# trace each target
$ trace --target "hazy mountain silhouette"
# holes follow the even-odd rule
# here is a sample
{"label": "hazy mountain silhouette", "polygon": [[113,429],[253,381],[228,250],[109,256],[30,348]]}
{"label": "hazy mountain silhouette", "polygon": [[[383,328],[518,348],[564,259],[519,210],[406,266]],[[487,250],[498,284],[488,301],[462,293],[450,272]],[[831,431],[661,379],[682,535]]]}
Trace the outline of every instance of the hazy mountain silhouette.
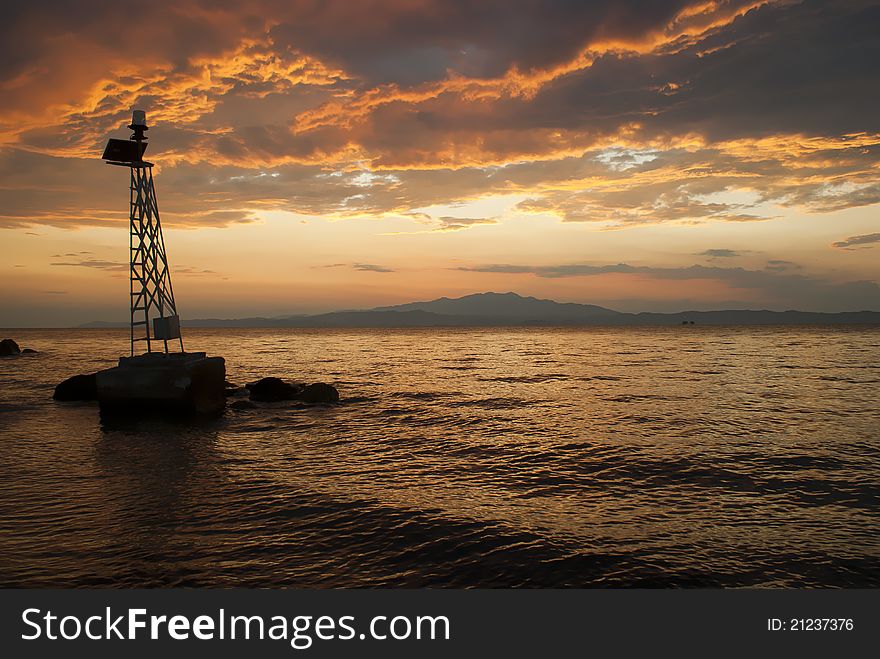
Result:
{"label": "hazy mountain silhouette", "polygon": [[530,320],[541,323],[549,321],[570,321],[604,319],[621,315],[621,313],[595,305],[568,303],[560,303],[550,300],[531,297],[524,297],[512,292],[504,293],[487,292],[456,298],[443,297],[432,301],[410,303],[386,307],[379,307],[373,310],[378,312],[391,311],[403,312],[414,311],[422,311],[434,314],[505,319],[514,319],[519,322]]}
{"label": "hazy mountain silhouette", "polygon": [[[674,313],[624,313],[589,304],[561,303],[550,300],[521,296],[515,293],[497,293],[490,292],[455,298],[445,297],[430,301],[409,303],[366,310],[343,311],[320,314],[269,318],[257,317],[238,319],[196,319],[181,322],[184,326],[193,327],[414,327],[475,326],[651,326],[677,325],[693,322],[699,325],[790,325],[813,324],[880,324],[880,312],[866,311],[832,313],[756,310],[690,311]],[[127,323],[99,322],[87,323],[81,327],[128,327]]]}

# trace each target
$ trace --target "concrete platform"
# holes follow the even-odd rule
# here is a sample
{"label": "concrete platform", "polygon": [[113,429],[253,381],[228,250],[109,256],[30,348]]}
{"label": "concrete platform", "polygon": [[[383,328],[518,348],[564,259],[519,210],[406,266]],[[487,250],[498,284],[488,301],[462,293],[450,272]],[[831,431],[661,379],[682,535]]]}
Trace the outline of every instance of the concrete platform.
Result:
{"label": "concrete platform", "polygon": [[132,357],[120,357],[119,366],[97,372],[96,379],[98,401],[102,411],[164,411],[171,412],[218,413],[224,409],[225,360],[221,357],[207,357],[205,352],[188,353],[149,353]]}

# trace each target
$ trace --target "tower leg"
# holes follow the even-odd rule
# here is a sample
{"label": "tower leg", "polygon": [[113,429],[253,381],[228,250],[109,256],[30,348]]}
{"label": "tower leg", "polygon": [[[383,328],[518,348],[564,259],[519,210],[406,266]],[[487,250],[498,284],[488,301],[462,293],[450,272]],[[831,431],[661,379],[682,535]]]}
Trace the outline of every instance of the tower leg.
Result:
{"label": "tower leg", "polygon": [[[152,352],[153,341],[161,340],[165,354],[169,352],[168,339],[179,338],[182,353],[183,345],[162,233],[150,163],[138,163],[131,166],[130,203],[130,246],[131,354],[135,355],[135,345],[141,341],[146,342],[146,352]],[[153,321],[157,321],[155,334],[152,325]]]}

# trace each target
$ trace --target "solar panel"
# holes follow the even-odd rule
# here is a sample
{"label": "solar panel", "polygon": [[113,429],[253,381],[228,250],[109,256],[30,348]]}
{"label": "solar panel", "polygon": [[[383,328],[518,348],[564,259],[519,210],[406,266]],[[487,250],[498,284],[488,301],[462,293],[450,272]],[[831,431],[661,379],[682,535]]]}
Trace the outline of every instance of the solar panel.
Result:
{"label": "solar panel", "polygon": [[138,153],[138,143],[130,140],[114,139],[110,139],[108,142],[103,154],[102,159],[114,162],[133,162],[140,161],[146,148],[147,144],[143,142],[140,145],[140,153]]}

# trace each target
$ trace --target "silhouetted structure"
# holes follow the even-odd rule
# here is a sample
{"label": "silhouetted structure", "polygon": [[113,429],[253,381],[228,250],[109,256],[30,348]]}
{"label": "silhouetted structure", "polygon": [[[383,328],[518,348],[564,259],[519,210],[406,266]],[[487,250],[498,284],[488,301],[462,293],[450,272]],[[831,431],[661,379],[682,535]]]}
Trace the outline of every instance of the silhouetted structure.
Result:
{"label": "silhouetted structure", "polygon": [[130,168],[130,301],[131,355],[135,355],[135,344],[140,341],[146,341],[146,352],[152,352],[153,342],[162,341],[165,354],[169,351],[168,342],[178,338],[181,352],[184,348],[167,259],[152,173],[152,163],[142,160],[147,146],[145,133],[148,129],[144,110],[135,110],[129,128],[134,132],[129,140],[110,139],[102,157],[111,164]]}
{"label": "silhouetted structure", "polygon": [[[56,399],[69,400],[92,396],[91,383],[94,379],[94,393],[103,412],[141,413],[150,411],[212,413],[221,412],[225,406],[225,360],[221,357],[207,357],[204,352],[185,353],[168,265],[152,174],[152,163],[142,160],[146,147],[146,119],[144,110],[134,110],[130,128],[133,132],[129,140],[110,139],[102,156],[109,164],[128,167],[130,171],[130,304],[131,357],[120,357],[118,366],[62,383],[56,391]],[[146,342],[146,353],[135,355],[135,344],[140,341]],[[180,352],[169,352],[169,341],[179,340]],[[153,344],[162,341],[164,349],[153,351]]]}

